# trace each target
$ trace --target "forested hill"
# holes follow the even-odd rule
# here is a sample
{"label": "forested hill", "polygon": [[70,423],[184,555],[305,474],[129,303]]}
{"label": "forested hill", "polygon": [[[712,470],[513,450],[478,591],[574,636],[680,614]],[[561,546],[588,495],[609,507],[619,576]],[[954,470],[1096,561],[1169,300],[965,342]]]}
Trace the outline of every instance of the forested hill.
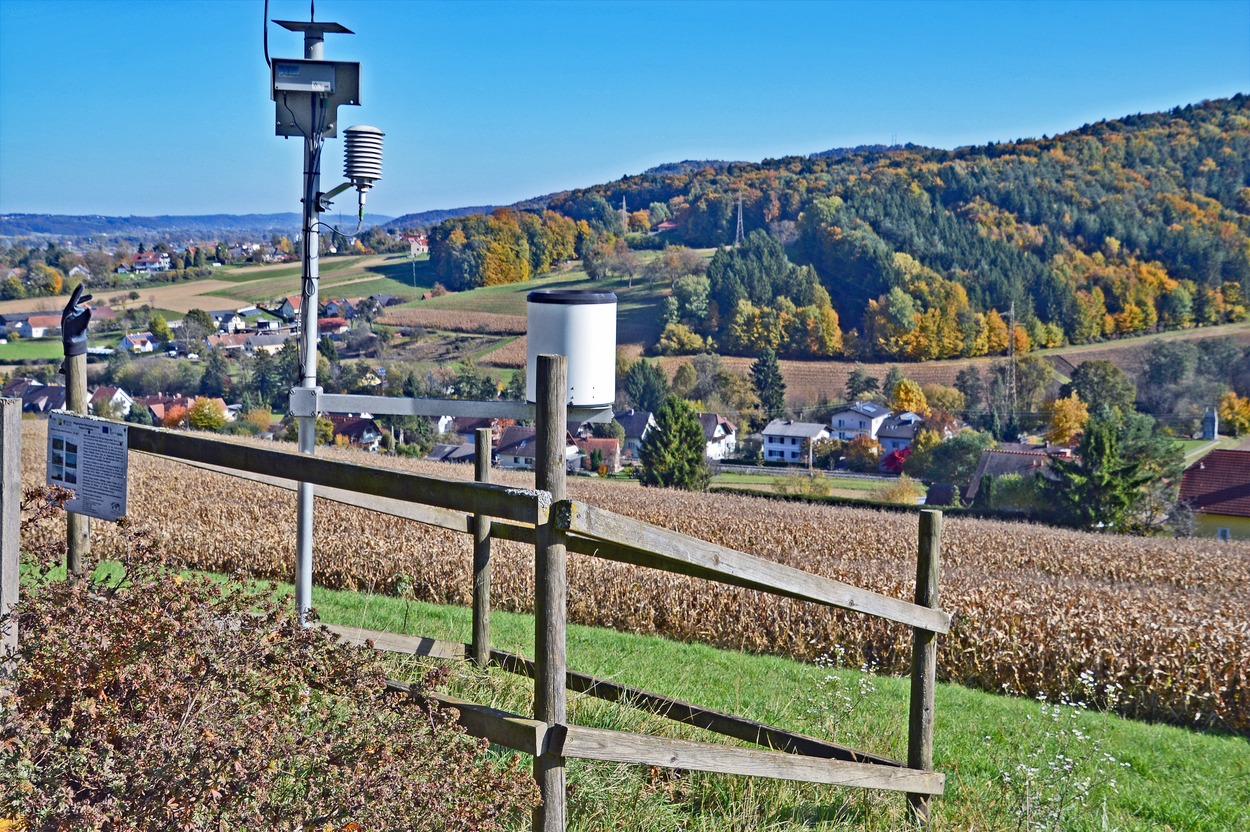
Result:
{"label": "forested hill", "polygon": [[[271,214],[240,214],[129,216],[30,214],[0,214],[0,237],[49,237],[66,238],[99,235],[144,241],[165,239],[182,240],[267,238],[274,233],[294,235],[300,229],[301,215],[296,212]],[[391,218],[367,213],[364,220],[368,226],[385,224]]]}
{"label": "forested hill", "polygon": [[[578,251],[588,250],[585,238],[622,236],[667,220],[677,225],[662,237],[691,246],[719,246],[733,242],[740,193],[746,231],[763,230],[784,243],[790,261],[811,266],[829,295],[843,331],[857,330],[859,337],[846,342],[859,353],[920,359],[993,352],[1006,341],[996,332],[1011,306],[1031,342],[1084,342],[1157,328],[1244,318],[1250,286],[1250,98],[1242,96],[1093,124],[1053,137],[946,150],[915,147],[787,158],[629,177],[599,186],[550,195],[546,213],[518,223],[513,258],[530,260],[529,274],[545,268],[527,242],[546,227],[567,236],[564,219],[579,225]],[[486,225],[514,220],[497,217],[455,221],[430,236],[437,267],[454,263],[468,283],[516,279],[517,273],[499,265],[500,248]],[[719,306],[705,320],[706,335],[721,334],[738,310]],[[722,298],[775,308],[774,297],[731,291]],[[621,217],[622,197],[632,214]]]}

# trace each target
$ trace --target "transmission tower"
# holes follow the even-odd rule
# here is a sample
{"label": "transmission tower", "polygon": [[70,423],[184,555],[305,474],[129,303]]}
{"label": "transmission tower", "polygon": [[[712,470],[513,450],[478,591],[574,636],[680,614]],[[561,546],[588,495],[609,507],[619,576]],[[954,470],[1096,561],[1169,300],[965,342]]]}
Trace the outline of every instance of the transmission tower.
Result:
{"label": "transmission tower", "polygon": [[1011,423],[1016,424],[1017,400],[1015,342],[1015,306],[1013,301],[1009,308],[1008,335],[1008,389],[1011,412]]}
{"label": "transmission tower", "polygon": [[620,215],[622,226],[622,233],[628,233],[629,229],[629,217],[626,205],[626,197],[622,194],[622,201],[620,211]]}
{"label": "transmission tower", "polygon": [[737,207],[737,221],[734,246],[739,247],[743,243],[744,239],[743,210],[743,199],[742,188],[740,187],[738,196]]}

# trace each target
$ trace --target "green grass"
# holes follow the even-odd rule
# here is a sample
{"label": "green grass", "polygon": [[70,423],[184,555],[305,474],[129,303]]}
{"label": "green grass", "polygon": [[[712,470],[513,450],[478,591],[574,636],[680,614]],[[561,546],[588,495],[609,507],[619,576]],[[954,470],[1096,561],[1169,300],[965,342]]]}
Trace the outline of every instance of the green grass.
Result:
{"label": "green grass", "polygon": [[[0,345],[0,362],[24,360],[58,360],[64,357],[64,347],[59,336],[54,338],[10,340],[7,344]],[[116,347],[121,339],[120,333],[102,336],[91,336],[90,347]]]}
{"label": "green grass", "polygon": [[[573,828],[697,829],[901,829],[901,796],[713,775],[682,774],[680,798],[657,786],[646,769],[576,763],[571,775],[575,790],[590,802],[580,808],[593,819],[574,817]],[[1068,830],[1230,830],[1239,828],[1250,800],[1250,763],[1244,738],[1212,735],[1085,712],[1074,720],[1089,735],[1102,738],[1106,751],[1132,768],[1115,770],[1118,787],[1098,789],[1089,807],[1057,828]],[[827,713],[840,707],[834,696],[819,693],[825,670],[778,657],[751,655],[573,625],[568,634],[569,668],[819,736]],[[1005,829],[1013,826],[1000,775],[1024,762],[1030,750],[1046,747],[1056,729],[1037,702],[982,693],[951,685],[939,685],[936,695],[935,766],[948,775],[946,795],[937,801],[936,829]],[[314,602],[325,621],[461,641],[469,639],[472,621],[468,609],[411,602],[368,594],[314,590]],[[838,742],[897,757],[906,754],[907,680],[874,676],[875,691],[833,735]],[[699,732],[622,708],[571,697],[570,718],[578,724],[710,739]],[[465,670],[459,683],[460,694],[525,714],[528,707],[528,683],[493,674],[486,680]],[[532,656],[534,620],[526,614],[492,613],[492,646]],[[861,675],[847,669],[832,673],[842,690],[855,690]]]}
{"label": "green grass", "polygon": [[[235,283],[246,283],[262,280],[299,278],[302,274],[302,265],[281,264],[264,267],[244,266],[215,270],[212,279]],[[357,257],[319,259],[319,273],[323,275],[332,274],[354,265],[362,258]]]}

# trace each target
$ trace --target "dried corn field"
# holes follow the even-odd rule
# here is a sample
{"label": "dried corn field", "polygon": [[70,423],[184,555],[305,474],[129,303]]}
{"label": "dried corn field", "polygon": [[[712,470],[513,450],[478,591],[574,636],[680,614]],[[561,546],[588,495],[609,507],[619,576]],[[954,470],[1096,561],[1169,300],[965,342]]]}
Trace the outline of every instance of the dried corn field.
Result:
{"label": "dried corn field", "polygon": [[[963,518],[948,518],[944,532],[940,606],[954,614],[952,633],[939,640],[939,676],[978,689],[1054,697],[1080,689],[1080,674],[1092,673],[1100,687],[1114,682],[1122,687],[1120,711],[1131,716],[1250,733],[1250,544],[1122,538]],[[570,555],[570,617],[575,622],[812,659],[838,645],[893,674],[907,672],[910,631],[873,618],[688,578]],[[577,479],[570,481],[570,496],[623,514],[897,597],[911,598],[918,524],[911,514],[766,501],[742,496],[679,493]],[[192,566],[219,571],[243,570],[288,581],[293,571],[295,530],[293,493],[132,453],[130,511],[165,549]],[[471,546],[469,537],[321,500],[316,509],[316,581],[324,586],[385,592],[403,581],[423,600],[464,605],[470,601]],[[528,611],[533,588],[532,548],[496,541],[494,551],[494,603],[497,608]],[[471,467],[365,457],[357,452],[326,449],[325,455],[444,476],[471,477]],[[44,423],[26,422],[24,476],[27,486],[42,481]],[[96,555],[107,556],[116,543],[110,524],[96,524]],[[525,475],[497,472],[495,481],[533,484]]]}
{"label": "dried corn field", "polygon": [[526,333],[527,322],[525,316],[455,310],[424,308],[387,309],[378,319],[379,324],[406,327],[421,327],[446,331],[503,335],[522,335]]}

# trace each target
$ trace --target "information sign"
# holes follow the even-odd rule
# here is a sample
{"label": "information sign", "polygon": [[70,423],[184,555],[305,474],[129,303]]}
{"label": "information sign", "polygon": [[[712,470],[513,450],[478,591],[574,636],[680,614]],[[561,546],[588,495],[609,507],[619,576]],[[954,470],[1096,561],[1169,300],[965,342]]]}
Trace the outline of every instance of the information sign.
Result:
{"label": "information sign", "polygon": [[127,426],[106,420],[54,411],[48,419],[47,483],[74,491],[75,496],[64,505],[67,511],[111,521],[125,515],[127,503],[128,461]]}

